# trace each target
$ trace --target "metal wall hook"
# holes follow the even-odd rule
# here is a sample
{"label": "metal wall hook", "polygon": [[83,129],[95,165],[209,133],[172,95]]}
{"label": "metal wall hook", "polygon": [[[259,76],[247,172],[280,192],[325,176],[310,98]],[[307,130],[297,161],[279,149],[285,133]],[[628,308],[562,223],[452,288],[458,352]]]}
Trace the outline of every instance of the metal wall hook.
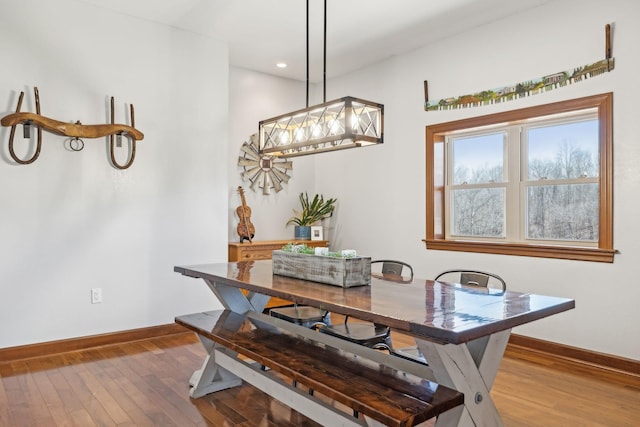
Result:
{"label": "metal wall hook", "polygon": [[31,137],[30,133],[31,134],[30,130],[31,130],[32,121],[29,120],[24,123],[23,124],[23,138],[26,139],[30,139]]}
{"label": "metal wall hook", "polygon": [[[31,158],[24,160],[19,158],[16,154],[14,148],[14,142],[16,127],[18,123],[14,123],[11,127],[9,139],[9,153],[15,162],[21,164],[29,164],[34,162],[39,156],[41,150],[42,138],[42,133],[41,128],[37,126],[38,131],[37,136],[37,143],[35,152]],[[32,125],[32,120],[28,120],[23,123],[23,138],[30,138],[30,129]],[[34,90],[36,105],[36,110],[37,114],[40,114],[39,94],[37,87]],[[19,114],[21,109],[22,103],[24,96],[24,92],[22,91],[19,97],[16,110],[16,114]],[[3,121],[2,125],[6,126]]]}
{"label": "metal wall hook", "polygon": [[129,138],[131,141],[131,150],[129,160],[123,166],[116,161],[114,151],[114,136],[110,134],[110,156],[112,165],[118,169],[124,170],[130,167],[135,159],[136,149],[136,138]]}
{"label": "metal wall hook", "polygon": [[[135,159],[136,149],[136,139],[128,134],[124,134],[127,137],[131,140],[131,150],[130,157],[127,163],[121,165],[116,161],[114,151],[114,136],[112,133],[109,137],[110,151],[110,156],[112,165],[118,169],[124,170],[130,167]],[[111,109],[111,123],[114,123],[115,118],[114,97],[111,97],[110,107]],[[131,127],[135,126],[134,106],[131,103],[130,108],[130,117]],[[121,148],[121,139],[124,132],[120,132],[116,134],[116,146]]]}

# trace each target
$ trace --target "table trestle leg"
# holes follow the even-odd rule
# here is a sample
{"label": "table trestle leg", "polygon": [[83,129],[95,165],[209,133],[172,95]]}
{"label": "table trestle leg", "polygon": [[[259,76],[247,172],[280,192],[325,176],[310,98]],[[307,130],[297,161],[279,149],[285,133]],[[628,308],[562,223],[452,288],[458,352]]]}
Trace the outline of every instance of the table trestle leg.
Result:
{"label": "table trestle leg", "polygon": [[471,344],[437,344],[432,342],[416,339],[416,343],[426,358],[435,375],[435,382],[455,389],[465,394],[465,411],[460,420],[460,426],[470,425],[475,426],[489,426],[502,427],[503,423],[491,397],[490,392],[507,344],[510,330],[506,330],[491,335],[487,340],[482,339]]}

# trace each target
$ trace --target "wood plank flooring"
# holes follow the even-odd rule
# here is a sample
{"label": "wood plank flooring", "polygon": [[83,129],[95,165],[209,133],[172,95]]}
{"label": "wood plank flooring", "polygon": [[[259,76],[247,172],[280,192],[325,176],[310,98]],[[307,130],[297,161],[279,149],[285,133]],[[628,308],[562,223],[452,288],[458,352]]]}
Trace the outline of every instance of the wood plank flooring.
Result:
{"label": "wood plank flooring", "polygon": [[[193,400],[188,396],[188,381],[193,371],[201,366],[206,353],[193,333],[184,333],[134,342],[11,362],[0,362],[0,426],[236,426],[241,427],[286,426],[314,426],[318,425],[247,384]],[[546,427],[589,426],[623,427],[640,425],[640,380],[633,378],[623,381],[598,375],[564,362],[557,363],[517,351],[508,351],[499,371],[492,394],[507,427],[542,426]]]}

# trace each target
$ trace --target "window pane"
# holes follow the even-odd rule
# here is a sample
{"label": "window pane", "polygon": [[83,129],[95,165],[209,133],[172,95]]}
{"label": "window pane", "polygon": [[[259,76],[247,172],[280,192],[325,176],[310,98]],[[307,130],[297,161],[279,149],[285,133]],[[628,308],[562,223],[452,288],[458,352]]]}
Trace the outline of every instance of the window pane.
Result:
{"label": "window pane", "polygon": [[[504,254],[613,263],[613,172],[613,93],[605,93],[591,96],[529,107],[426,126],[427,189],[426,194],[426,244],[428,250],[444,250]],[[502,178],[494,180],[488,171],[495,166]],[[505,193],[495,197],[475,197],[493,192]],[[485,136],[494,143],[482,143]],[[474,207],[470,199],[480,200]],[[484,174],[491,178],[479,178]]]}
{"label": "window pane", "polygon": [[532,186],[528,188],[526,201],[527,205],[527,238],[532,239],[555,240],[568,240],[590,242],[597,241],[599,227],[598,184],[591,184],[554,185],[546,186]]}
{"label": "window pane", "polygon": [[599,148],[598,119],[579,122],[528,129],[528,171],[527,175],[529,180],[552,179],[570,179],[582,177],[597,177],[599,173]]}
{"label": "window pane", "polygon": [[453,185],[478,183],[503,182],[504,162],[504,132],[463,138],[456,138],[452,139],[453,159]]}
{"label": "window pane", "polygon": [[452,213],[452,225],[451,234],[455,236],[500,237],[504,237],[505,223],[505,188],[482,188],[480,189],[458,189],[451,192],[453,212]]}

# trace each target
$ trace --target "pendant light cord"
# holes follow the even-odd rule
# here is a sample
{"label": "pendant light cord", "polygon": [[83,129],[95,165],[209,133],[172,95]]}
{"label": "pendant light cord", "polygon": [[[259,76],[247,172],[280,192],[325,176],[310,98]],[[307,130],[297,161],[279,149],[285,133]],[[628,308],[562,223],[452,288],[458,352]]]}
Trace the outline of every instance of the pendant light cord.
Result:
{"label": "pendant light cord", "polygon": [[[323,44],[323,103],[326,103],[326,65],[327,53],[326,55],[327,47],[327,0],[324,0],[324,11]],[[306,107],[309,108],[309,82],[310,78],[309,71],[309,6],[309,0],[307,0],[306,3]]]}
{"label": "pendant light cord", "polygon": [[309,0],[307,0],[306,3],[306,107],[309,108]]}
{"label": "pendant light cord", "polygon": [[327,31],[327,0],[324,0],[324,28],[323,30],[324,34],[323,57],[323,103],[326,103],[326,61],[327,55],[326,57],[327,35],[326,37]]}

